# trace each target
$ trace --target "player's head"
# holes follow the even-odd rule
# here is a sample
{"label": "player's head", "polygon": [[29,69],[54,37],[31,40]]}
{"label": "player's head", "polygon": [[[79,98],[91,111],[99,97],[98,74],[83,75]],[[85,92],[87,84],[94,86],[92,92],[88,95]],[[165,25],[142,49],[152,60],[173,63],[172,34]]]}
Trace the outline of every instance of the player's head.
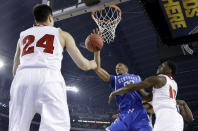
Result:
{"label": "player's head", "polygon": [[115,68],[116,72],[117,75],[127,74],[128,73],[128,69],[127,65],[126,65],[122,63],[118,63],[116,66],[116,70]]}
{"label": "player's head", "polygon": [[48,5],[42,4],[39,4],[35,5],[33,9],[33,13],[36,24],[45,24],[51,26],[55,25],[54,24],[53,16],[52,14],[52,10]]}
{"label": "player's head", "polygon": [[170,75],[172,76],[175,75],[177,68],[176,64],[172,61],[168,60],[164,62],[158,67],[157,74],[161,74]]}

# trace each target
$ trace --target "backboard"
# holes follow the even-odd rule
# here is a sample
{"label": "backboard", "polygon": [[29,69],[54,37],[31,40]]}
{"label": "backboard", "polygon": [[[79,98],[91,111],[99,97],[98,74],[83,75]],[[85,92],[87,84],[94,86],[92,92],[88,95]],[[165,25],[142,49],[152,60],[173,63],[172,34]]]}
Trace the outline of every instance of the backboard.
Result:
{"label": "backboard", "polygon": [[74,0],[70,1],[66,0],[59,1],[55,0],[42,0],[42,3],[45,4],[46,4],[52,7],[53,11],[54,20],[57,21],[63,20],[71,17],[76,16],[90,12],[94,10],[96,10],[100,8],[106,7],[113,4],[117,4],[129,1],[130,0],[101,0],[100,3],[97,4],[92,6],[86,6],[86,4],[81,1],[83,0]]}

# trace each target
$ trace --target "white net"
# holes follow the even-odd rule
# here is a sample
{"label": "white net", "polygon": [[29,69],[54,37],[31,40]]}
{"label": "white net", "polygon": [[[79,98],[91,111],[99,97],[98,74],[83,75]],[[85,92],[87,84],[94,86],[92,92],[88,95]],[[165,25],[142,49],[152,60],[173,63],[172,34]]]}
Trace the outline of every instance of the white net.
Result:
{"label": "white net", "polygon": [[117,26],[121,20],[121,12],[120,8],[115,5],[112,5],[103,9],[100,9],[94,12],[92,12],[92,17],[98,26],[98,27],[102,34],[102,36],[104,40],[104,42],[109,43],[113,41],[114,41],[115,35],[115,30]]}

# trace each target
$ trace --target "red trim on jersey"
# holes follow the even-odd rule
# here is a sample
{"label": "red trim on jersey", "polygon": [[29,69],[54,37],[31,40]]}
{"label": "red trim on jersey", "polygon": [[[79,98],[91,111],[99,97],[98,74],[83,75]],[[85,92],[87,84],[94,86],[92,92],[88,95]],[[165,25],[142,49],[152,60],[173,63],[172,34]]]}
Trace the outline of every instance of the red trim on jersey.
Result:
{"label": "red trim on jersey", "polygon": [[174,99],[173,98],[173,91],[172,92],[173,88],[172,90],[172,86],[169,85],[169,88],[170,98]]}
{"label": "red trim on jersey", "polygon": [[167,76],[172,80],[174,80],[172,76]]}

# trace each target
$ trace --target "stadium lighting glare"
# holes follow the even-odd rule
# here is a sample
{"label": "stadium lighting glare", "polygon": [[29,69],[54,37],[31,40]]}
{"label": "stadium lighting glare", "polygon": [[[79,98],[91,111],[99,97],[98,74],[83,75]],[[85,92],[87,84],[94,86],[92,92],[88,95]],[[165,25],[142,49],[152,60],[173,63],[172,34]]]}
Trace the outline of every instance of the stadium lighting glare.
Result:
{"label": "stadium lighting glare", "polygon": [[0,61],[0,67],[1,69],[4,65],[4,63],[1,59]]}
{"label": "stadium lighting glare", "polygon": [[67,91],[71,91],[77,93],[79,92],[79,89],[77,87],[73,86],[68,86],[66,87]]}

